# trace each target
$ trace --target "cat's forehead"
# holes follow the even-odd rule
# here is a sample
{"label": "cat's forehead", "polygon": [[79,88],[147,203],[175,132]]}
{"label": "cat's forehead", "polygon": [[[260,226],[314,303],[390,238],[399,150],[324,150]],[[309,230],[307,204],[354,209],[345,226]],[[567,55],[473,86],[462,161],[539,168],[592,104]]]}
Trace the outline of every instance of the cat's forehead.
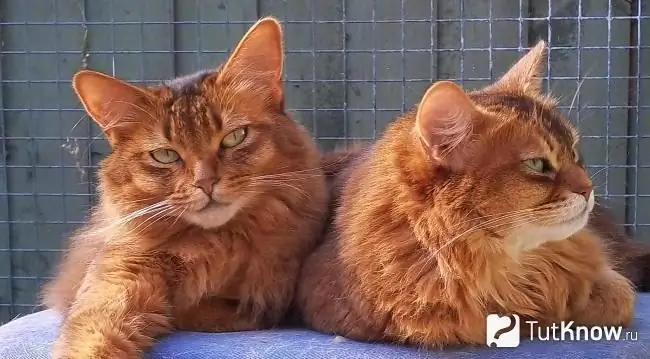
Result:
{"label": "cat's forehead", "polygon": [[206,93],[206,89],[203,83],[213,72],[205,71],[171,80],[167,82],[160,88],[159,93],[161,101],[161,108],[160,125],[163,136],[170,141],[179,143],[184,146],[203,146],[210,143],[222,131],[224,124],[212,93]]}
{"label": "cat's forehead", "polygon": [[578,140],[578,135],[575,129],[563,116],[557,109],[554,103],[549,98],[535,98],[530,96],[501,92],[493,93],[478,93],[471,95],[472,99],[480,106],[494,115],[500,120],[522,128],[536,128],[540,131],[539,135],[544,136],[548,142],[564,147],[568,149],[572,149]]}
{"label": "cat's forehead", "polygon": [[169,89],[172,94],[177,97],[182,95],[187,94],[195,93],[200,90],[201,85],[205,79],[214,73],[213,71],[209,71],[200,71],[193,74],[188,75],[179,77],[165,82],[164,86]]}

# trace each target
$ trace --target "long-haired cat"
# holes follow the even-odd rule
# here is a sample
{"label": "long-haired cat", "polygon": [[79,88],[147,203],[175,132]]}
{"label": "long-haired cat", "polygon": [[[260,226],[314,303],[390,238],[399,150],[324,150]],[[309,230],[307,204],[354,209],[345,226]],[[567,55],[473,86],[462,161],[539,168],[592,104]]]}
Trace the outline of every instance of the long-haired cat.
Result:
{"label": "long-haired cat", "polygon": [[99,174],[100,203],[85,226],[72,237],[70,249],[54,279],[45,289],[45,304],[63,313],[64,319],[53,349],[53,358],[138,358],[152,343],[154,338],[173,329],[204,331],[230,331],[266,328],[278,324],[292,299],[301,262],[313,247],[314,240],[321,231],[327,197],[323,175],[319,165],[320,155],[309,133],[288,117],[284,110],[282,76],[283,52],[281,28],[277,20],[266,18],[256,23],[245,35],[225,64],[218,69],[176,79],[156,87],[140,88],[96,72],[82,71],[74,75],[73,86],[87,112],[102,128],[113,150],[101,164]]}
{"label": "long-haired cat", "polygon": [[553,100],[541,93],[540,67],[546,46],[541,41],[496,83],[481,90],[467,93],[452,82],[440,81],[429,87],[416,109],[393,122],[372,147],[353,160],[347,159],[348,167],[339,173],[334,189],[340,188],[337,209],[324,241],[306,261],[301,272],[296,302],[304,321],[311,328],[359,340],[400,342],[429,347],[463,344],[486,344],[486,317],[488,313],[520,314],[523,332],[526,320],[537,320],[542,326],[568,319],[584,325],[628,325],[633,317],[634,290],[630,282],[612,268],[605,249],[595,232],[586,227],[594,202],[593,188],[578,151],[578,133],[558,111]]}

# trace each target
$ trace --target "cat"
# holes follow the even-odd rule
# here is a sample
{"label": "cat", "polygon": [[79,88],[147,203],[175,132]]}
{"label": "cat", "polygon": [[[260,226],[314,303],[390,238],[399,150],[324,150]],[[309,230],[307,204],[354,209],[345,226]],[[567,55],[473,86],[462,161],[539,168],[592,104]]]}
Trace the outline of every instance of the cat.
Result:
{"label": "cat", "polygon": [[[577,130],[560,114],[553,99],[542,93],[539,75],[546,47],[542,40],[493,84],[468,93],[451,81],[437,81],[426,91],[417,107],[391,123],[372,147],[355,155],[344,156],[332,182],[336,205],[322,244],[304,261],[294,302],[305,325],[319,331],[341,335],[354,340],[402,343],[430,348],[460,345],[487,345],[486,316],[491,313],[520,315],[524,336],[527,320],[537,320],[542,326],[568,319],[584,325],[629,325],[632,319],[635,294],[632,283],[612,267],[607,248],[587,223],[595,202],[591,181],[579,158]],[[322,162],[336,162],[336,155]]]}
{"label": "cat", "polygon": [[88,223],[71,238],[70,248],[53,280],[44,289],[44,304],[62,313],[64,318],[52,352],[54,358],[140,358],[157,337],[176,329],[211,332],[253,330],[279,325],[293,297],[300,266],[322,229],[327,197],[324,175],[320,167],[320,153],[310,133],[285,113],[282,79],[283,55],[282,29],[276,19],[268,17],[261,19],[249,29],[223,66],[176,79],[145,89],[97,72],[82,70],[73,76],[73,87],[88,114],[101,127],[113,151],[100,164],[98,193],[101,200]]}
{"label": "cat", "polygon": [[[596,200],[588,222],[589,230],[596,232],[605,243],[613,267],[631,281],[638,292],[650,292],[650,244],[634,240],[633,236],[629,235],[618,221],[614,214],[609,211],[604,200]],[[358,158],[364,156],[369,147],[360,145],[337,148],[335,151],[324,153],[321,159],[321,165],[325,173],[328,184],[328,189],[332,194],[329,212],[327,218],[331,221],[333,217],[333,208],[336,208],[345,169]],[[299,318],[295,318],[293,322],[299,322]],[[294,312],[294,317],[299,314]]]}

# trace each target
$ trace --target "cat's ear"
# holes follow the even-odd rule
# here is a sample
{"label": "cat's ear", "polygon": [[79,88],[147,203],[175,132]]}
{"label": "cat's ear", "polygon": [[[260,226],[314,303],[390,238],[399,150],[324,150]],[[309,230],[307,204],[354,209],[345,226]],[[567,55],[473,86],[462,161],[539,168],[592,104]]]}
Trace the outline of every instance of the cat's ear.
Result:
{"label": "cat's ear", "polygon": [[542,81],[541,74],[546,52],[546,45],[545,41],[541,40],[526,54],[508,70],[494,86],[518,92],[533,92],[538,93],[541,89]]}
{"label": "cat's ear", "polygon": [[463,163],[462,154],[459,148],[463,142],[467,140],[472,133],[474,117],[479,113],[473,102],[459,86],[450,81],[439,81],[430,87],[424,95],[418,107],[416,115],[416,131],[421,140],[432,159],[442,165],[448,166],[453,169],[460,169]]}
{"label": "cat's ear", "polygon": [[221,69],[221,76],[249,82],[253,81],[258,91],[268,91],[267,95],[278,101],[282,100],[282,79],[284,55],[282,29],[280,23],[272,17],[267,17],[261,19],[248,30]]}
{"label": "cat's ear", "polygon": [[78,71],[73,77],[72,82],[73,88],[87,113],[101,128],[112,146],[125,127],[143,114],[150,112],[146,109],[150,96],[147,91],[113,77],[98,72],[87,70]]}

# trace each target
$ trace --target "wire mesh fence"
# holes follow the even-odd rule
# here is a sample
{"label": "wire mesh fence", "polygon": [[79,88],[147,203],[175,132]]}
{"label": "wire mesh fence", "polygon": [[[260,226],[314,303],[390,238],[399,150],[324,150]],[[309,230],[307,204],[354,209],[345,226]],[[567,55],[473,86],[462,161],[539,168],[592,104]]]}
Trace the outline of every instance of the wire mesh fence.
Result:
{"label": "wire mesh fence", "polygon": [[391,119],[413,106],[433,79],[454,79],[468,89],[483,86],[502,74],[517,57],[540,38],[549,41],[545,86],[561,98],[561,106],[583,133],[583,151],[599,193],[638,240],[650,240],[650,4],[641,0],[471,1],[397,0],[201,0],[191,1],[169,0],[2,0],[0,10],[0,323],[36,309],[38,289],[51,273],[67,234],[83,222],[94,197],[96,164],[110,151],[98,128],[85,117],[70,87],[71,74],[84,66],[139,83],[154,82],[218,65],[248,28],[259,16],[274,15],[284,24],[286,49],[285,82],[287,105],[294,118],[310,129],[324,150],[353,141],[372,141]]}

